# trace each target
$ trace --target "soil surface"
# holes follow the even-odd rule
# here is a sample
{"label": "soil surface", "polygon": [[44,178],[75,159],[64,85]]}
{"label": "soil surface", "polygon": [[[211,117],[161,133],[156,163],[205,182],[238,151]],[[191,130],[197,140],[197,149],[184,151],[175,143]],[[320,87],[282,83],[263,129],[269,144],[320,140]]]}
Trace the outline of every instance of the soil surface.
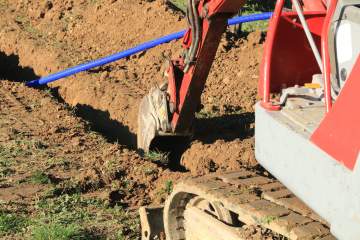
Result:
{"label": "soil surface", "polygon": [[[0,147],[1,152],[0,173],[0,200],[6,204],[0,205],[0,211],[7,214],[20,213],[28,217],[38,218],[40,214],[38,204],[39,198],[50,202],[60,196],[78,194],[83,199],[100,199],[105,206],[102,211],[113,210],[114,206],[121,206],[125,212],[122,216],[126,219],[133,219],[139,206],[162,203],[176,182],[191,175],[202,175],[218,171],[236,170],[243,166],[254,168],[257,164],[254,155],[254,105],[257,99],[256,89],[263,46],[263,35],[259,32],[250,33],[247,37],[237,38],[228,33],[224,35],[202,97],[203,108],[197,115],[194,138],[181,157],[181,164],[186,168],[176,171],[152,157],[140,157],[136,151],[137,114],[139,101],[155,83],[162,81],[163,64],[167,58],[176,56],[181,50],[180,42],[171,42],[123,60],[52,83],[47,87],[36,89],[27,88],[22,83],[86,61],[108,55],[146,41],[186,28],[186,22],[180,14],[172,10],[160,0],[150,1],[137,0],[27,1],[6,1],[0,1],[0,51],[1,77],[0,96]],[[115,239],[119,233],[126,239],[138,239],[138,224],[125,220],[114,227],[100,224],[101,228],[85,223],[83,227],[89,235],[96,233],[106,238]],[[33,228],[27,227],[19,232],[0,232],[0,237],[26,238],[35,234]],[[19,209],[10,203],[22,204],[25,209]],[[44,181],[31,180],[43,177]]]}

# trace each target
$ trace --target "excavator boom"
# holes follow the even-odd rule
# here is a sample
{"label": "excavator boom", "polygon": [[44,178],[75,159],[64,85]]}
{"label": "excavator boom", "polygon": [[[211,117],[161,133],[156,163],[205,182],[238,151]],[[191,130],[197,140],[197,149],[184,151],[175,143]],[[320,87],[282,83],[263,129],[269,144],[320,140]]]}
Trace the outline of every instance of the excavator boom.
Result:
{"label": "excavator boom", "polygon": [[186,136],[191,135],[193,122],[195,116],[195,112],[199,109],[201,93],[202,93],[217,50],[222,36],[226,29],[228,19],[239,11],[244,4],[246,0],[189,0],[187,13],[189,25],[189,28],[183,39],[183,45],[184,51],[182,55],[175,59],[171,60],[167,63],[168,67],[165,74],[166,78],[164,84],[154,87],[147,96],[144,97],[139,108],[138,127],[138,148],[145,152],[149,151],[156,137],[169,136]]}

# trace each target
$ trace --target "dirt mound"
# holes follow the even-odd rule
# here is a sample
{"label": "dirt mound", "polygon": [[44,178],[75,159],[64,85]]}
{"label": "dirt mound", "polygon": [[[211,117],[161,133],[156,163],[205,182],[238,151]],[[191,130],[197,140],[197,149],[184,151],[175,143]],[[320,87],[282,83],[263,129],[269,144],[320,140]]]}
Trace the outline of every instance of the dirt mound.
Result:
{"label": "dirt mound", "polygon": [[254,154],[254,141],[253,137],[255,120],[253,107],[257,99],[257,83],[259,76],[259,64],[261,60],[263,45],[263,34],[259,32],[249,34],[246,39],[237,39],[229,34],[223,38],[222,43],[219,49],[202,98],[203,108],[197,115],[195,141],[185,153],[182,157],[182,163],[190,170],[193,175],[201,175],[216,171],[235,170],[243,166],[251,167],[257,165]]}
{"label": "dirt mound", "polygon": [[223,140],[219,140],[212,144],[204,144],[197,141],[192,144],[189,150],[186,151],[182,157],[182,164],[195,176],[208,174],[212,172],[221,171],[221,172],[234,170],[238,170],[242,166],[253,166],[257,164],[253,153],[254,145],[252,139],[248,139],[241,141],[238,139],[230,142],[226,142]]}
{"label": "dirt mound", "polygon": [[219,109],[220,113],[228,113],[232,111],[253,112],[253,107],[257,97],[257,85],[259,77],[259,66],[263,53],[264,34],[260,32],[253,32],[246,37],[238,39],[228,33],[224,36],[208,79],[204,93],[202,97],[202,102],[205,106],[205,109],[210,112]]}

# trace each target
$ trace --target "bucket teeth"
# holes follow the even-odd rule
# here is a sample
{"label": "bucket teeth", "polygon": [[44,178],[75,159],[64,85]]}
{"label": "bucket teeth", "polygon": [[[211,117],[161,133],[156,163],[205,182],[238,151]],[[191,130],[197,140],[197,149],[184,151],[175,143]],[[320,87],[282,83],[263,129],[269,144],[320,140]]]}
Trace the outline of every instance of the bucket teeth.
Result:
{"label": "bucket teeth", "polygon": [[150,93],[143,98],[140,104],[138,115],[138,124],[137,143],[138,149],[144,153],[148,152],[153,139],[162,132],[171,132],[171,126],[169,120],[169,112],[167,98],[166,88],[163,86],[160,87],[155,87],[150,90]]}

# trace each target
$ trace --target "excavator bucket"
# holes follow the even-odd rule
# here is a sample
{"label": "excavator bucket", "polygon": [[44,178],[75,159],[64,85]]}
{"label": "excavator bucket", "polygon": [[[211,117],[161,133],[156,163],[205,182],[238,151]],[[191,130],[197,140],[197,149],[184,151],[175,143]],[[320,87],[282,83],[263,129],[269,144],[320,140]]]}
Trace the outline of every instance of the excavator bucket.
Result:
{"label": "excavator bucket", "polygon": [[155,86],[150,90],[149,94],[145,95],[141,102],[139,107],[138,118],[138,126],[137,141],[138,149],[144,153],[148,152],[153,141],[157,136],[167,135],[171,135],[171,126],[169,120],[169,116],[167,96],[166,89],[167,91],[167,84],[163,84],[160,86]]}
{"label": "excavator bucket", "polygon": [[137,142],[138,148],[141,154],[145,154],[152,150],[167,155],[166,159],[159,159],[162,164],[168,164],[169,169],[178,170],[183,170],[183,168],[180,164],[180,159],[184,151],[188,148],[191,135],[191,132],[181,133],[177,133],[172,130],[170,119],[171,113],[168,99],[169,97],[167,92],[169,84],[165,83],[160,86],[153,87],[147,95],[145,95],[140,104],[138,115],[138,123]]}

